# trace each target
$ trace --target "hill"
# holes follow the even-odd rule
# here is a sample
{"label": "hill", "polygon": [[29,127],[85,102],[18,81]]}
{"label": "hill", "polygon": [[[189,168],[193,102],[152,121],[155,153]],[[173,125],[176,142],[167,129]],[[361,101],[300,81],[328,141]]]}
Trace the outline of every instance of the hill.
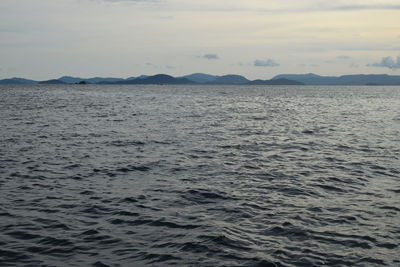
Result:
{"label": "hill", "polygon": [[53,80],[41,81],[40,80],[39,84],[66,84],[66,83],[57,79],[51,79]]}
{"label": "hill", "polygon": [[248,80],[248,79],[240,75],[236,75],[231,74],[227,75],[221,76],[218,77],[214,80],[208,83],[215,84],[245,84],[251,81]]}
{"label": "hill", "polygon": [[17,78],[16,77],[12,78],[4,79],[0,80],[0,84],[35,84],[39,83],[37,81],[21,78]]}
{"label": "hill", "polygon": [[180,77],[175,77],[164,74],[159,74],[151,76],[143,75],[131,77],[125,79],[121,78],[105,77],[84,78],[68,76],[64,76],[58,79],[53,79],[45,81],[37,81],[21,78],[10,78],[0,80],[0,84],[74,84],[78,83],[99,84],[188,84],[245,85],[400,85],[400,76],[383,74],[364,74],[336,76],[322,76],[311,73],[305,74],[281,74],[276,76],[270,80],[249,80],[243,76],[234,74],[219,76],[202,73],[195,73]]}
{"label": "hill", "polygon": [[68,76],[64,76],[60,78],[57,80],[63,81],[61,82],[75,84],[83,81],[87,83],[93,83],[93,84],[105,82],[115,82],[125,80],[121,78],[113,78],[109,77],[105,78],[101,77],[87,78],[74,77]]}
{"label": "hill", "polygon": [[176,78],[169,75],[163,74],[159,74],[147,77],[128,80],[119,81],[114,83],[115,84],[194,84],[196,83],[185,78]]}
{"label": "hill", "polygon": [[218,76],[201,73],[192,73],[194,74],[187,75],[182,77],[197,83],[209,83],[215,81],[218,77]]}
{"label": "hill", "polygon": [[283,74],[275,76],[272,80],[281,79],[288,79],[298,81],[307,85],[368,85],[372,84],[379,85],[400,85],[400,76],[396,76],[384,74],[369,74],[349,75],[337,76],[339,77],[331,76],[322,76],[310,73],[308,74]]}
{"label": "hill", "polygon": [[284,78],[278,78],[280,79],[264,80],[256,80],[248,82],[247,84],[252,85],[305,85],[302,83],[297,81],[291,80]]}

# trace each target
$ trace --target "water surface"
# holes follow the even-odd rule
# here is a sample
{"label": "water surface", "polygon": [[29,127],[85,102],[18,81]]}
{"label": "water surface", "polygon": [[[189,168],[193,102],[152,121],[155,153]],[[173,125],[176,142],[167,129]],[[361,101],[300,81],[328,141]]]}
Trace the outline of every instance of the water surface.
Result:
{"label": "water surface", "polygon": [[279,86],[275,87],[235,86],[82,86],[66,85],[14,86],[0,85],[0,266],[310,266],[400,266],[400,87],[345,87]]}

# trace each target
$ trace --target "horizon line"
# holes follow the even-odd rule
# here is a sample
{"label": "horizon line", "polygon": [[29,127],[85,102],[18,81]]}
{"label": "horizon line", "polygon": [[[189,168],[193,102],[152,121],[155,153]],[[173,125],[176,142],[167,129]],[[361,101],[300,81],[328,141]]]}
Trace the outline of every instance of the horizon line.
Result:
{"label": "horizon line", "polygon": [[[146,74],[142,74],[135,76],[120,77],[107,75],[105,76],[94,75],[94,76],[83,77],[71,75],[63,75],[57,78],[51,78],[43,80],[41,79],[29,78],[21,76],[16,76],[0,77],[0,80],[11,79],[23,79],[35,81],[40,81],[57,80],[66,77],[84,79],[104,78],[115,79],[123,79],[125,80],[131,78],[138,78],[144,76],[150,77],[160,75],[167,75],[176,78],[184,78],[191,75],[198,74],[211,75],[209,76],[221,77],[231,75],[241,76],[247,79],[249,79],[242,74],[236,73],[228,73],[220,75],[212,74],[201,72],[195,72],[183,75],[179,75],[175,76],[171,74],[166,73]],[[314,75],[324,77],[340,77],[344,76],[365,75],[379,75],[396,76],[400,76],[400,73],[396,75],[397,74],[378,73],[380,74],[374,73],[358,73],[352,74],[330,75],[322,75],[312,72],[307,72],[305,73],[282,73],[275,75],[269,79],[260,78],[256,78],[252,80],[270,80],[278,76],[285,75]]]}

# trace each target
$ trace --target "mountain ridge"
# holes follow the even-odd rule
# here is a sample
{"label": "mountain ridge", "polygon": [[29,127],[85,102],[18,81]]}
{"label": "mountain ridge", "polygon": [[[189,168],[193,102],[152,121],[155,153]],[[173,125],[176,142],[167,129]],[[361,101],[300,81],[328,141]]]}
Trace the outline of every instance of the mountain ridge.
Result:
{"label": "mountain ridge", "polygon": [[281,74],[276,76],[272,78],[272,80],[285,78],[286,79],[295,80],[301,82],[306,85],[372,85],[370,84],[379,85],[400,85],[400,76],[384,74],[356,74],[337,76],[322,76],[311,73],[307,74]]}
{"label": "mountain ridge", "polygon": [[400,85],[400,76],[396,75],[380,74],[356,74],[337,76],[323,76],[312,73],[300,74],[280,74],[275,76],[269,80],[255,79],[257,80],[250,80],[243,76],[236,74],[229,74],[220,76],[201,73],[195,73],[177,77],[165,74],[147,75],[134,76],[126,78],[102,77],[84,78],[69,76],[63,76],[57,79],[53,79],[45,81],[38,81],[21,78],[9,78],[0,80],[0,84],[186,84],[231,85]]}

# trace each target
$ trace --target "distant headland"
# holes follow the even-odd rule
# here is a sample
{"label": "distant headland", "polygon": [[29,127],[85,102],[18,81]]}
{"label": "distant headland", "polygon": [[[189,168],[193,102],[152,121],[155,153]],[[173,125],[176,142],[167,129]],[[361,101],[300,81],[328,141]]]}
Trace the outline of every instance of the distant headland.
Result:
{"label": "distant headland", "polygon": [[106,84],[110,85],[115,84],[119,85],[128,84],[163,84],[188,85],[192,84],[217,85],[400,85],[400,76],[383,74],[364,74],[336,76],[322,76],[311,73],[305,74],[281,74],[276,76],[269,80],[250,80],[241,75],[231,74],[219,76],[201,73],[195,73],[186,76],[176,77],[164,74],[159,74],[150,76],[144,75],[126,78],[99,77],[91,78],[84,78],[65,76],[55,79],[43,81],[38,81],[21,78],[10,78],[0,80],[0,84]]}

